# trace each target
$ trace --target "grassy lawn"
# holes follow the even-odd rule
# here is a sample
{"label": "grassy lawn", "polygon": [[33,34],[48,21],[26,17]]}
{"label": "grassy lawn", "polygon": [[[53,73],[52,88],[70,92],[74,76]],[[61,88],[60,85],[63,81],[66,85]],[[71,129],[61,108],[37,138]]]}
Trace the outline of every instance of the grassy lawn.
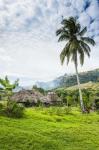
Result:
{"label": "grassy lawn", "polygon": [[0,150],[99,150],[99,115],[95,113],[87,114],[82,115],[79,111],[75,110],[73,110],[72,114],[66,115],[61,115],[61,116],[50,113],[49,108],[38,109],[28,108],[30,109],[26,109],[25,116],[23,119],[13,119],[5,117],[0,116]]}

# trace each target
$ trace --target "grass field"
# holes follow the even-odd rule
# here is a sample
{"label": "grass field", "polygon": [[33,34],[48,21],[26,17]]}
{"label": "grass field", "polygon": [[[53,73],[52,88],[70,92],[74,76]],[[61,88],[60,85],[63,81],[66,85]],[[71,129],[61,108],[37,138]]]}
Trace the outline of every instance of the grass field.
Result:
{"label": "grass field", "polygon": [[5,117],[0,116],[0,150],[99,150],[99,114],[94,113],[88,114],[83,114],[83,115],[77,110],[73,110],[72,114],[66,115],[64,114],[60,116],[56,115],[51,112],[50,108],[33,108],[35,109],[31,108],[27,109],[26,108],[25,117],[21,119],[13,119]]}

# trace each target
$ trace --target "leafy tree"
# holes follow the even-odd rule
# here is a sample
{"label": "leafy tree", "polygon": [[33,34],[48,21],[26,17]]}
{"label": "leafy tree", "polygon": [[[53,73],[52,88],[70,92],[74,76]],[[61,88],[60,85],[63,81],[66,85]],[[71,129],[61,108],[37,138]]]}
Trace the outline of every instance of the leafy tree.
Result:
{"label": "leafy tree", "polygon": [[39,92],[43,94],[45,94],[45,90],[42,88],[36,86],[38,85],[34,85],[32,89],[34,89]]}
{"label": "leafy tree", "polygon": [[66,98],[67,102],[67,107],[71,105],[72,105],[72,99],[73,101],[72,96],[68,95]]}
{"label": "leafy tree", "polygon": [[6,96],[8,101],[10,100],[10,96],[12,96],[13,92],[13,91],[18,85],[19,80],[17,79],[12,85],[10,82],[7,76],[6,75],[5,79],[1,79],[0,77],[0,86],[1,84],[0,90],[3,96]]}
{"label": "leafy tree", "polygon": [[90,57],[90,53],[91,49],[90,50],[89,44],[93,45],[93,46],[95,45],[95,41],[92,38],[84,36],[87,30],[87,27],[84,27],[81,31],[81,26],[78,22],[76,18],[71,17],[68,19],[63,19],[63,21],[61,23],[62,27],[56,31],[56,35],[59,36],[58,42],[59,40],[59,42],[64,41],[66,41],[65,47],[63,49],[60,55],[61,64],[63,64],[65,60],[66,57],[67,59],[67,66],[70,60],[72,60],[75,66],[76,73],[78,86],[80,99],[80,103],[82,111],[83,112],[85,112],[84,104],[83,101],[82,94],[80,86],[80,82],[78,72],[78,58],[79,56],[80,64],[83,65],[84,63],[85,54],[89,57]]}
{"label": "leafy tree", "polygon": [[91,94],[91,91],[89,89],[85,90],[87,89],[83,89],[82,93],[83,91],[83,99],[86,112],[88,112],[89,113],[92,108],[94,99],[94,96],[92,92]]}

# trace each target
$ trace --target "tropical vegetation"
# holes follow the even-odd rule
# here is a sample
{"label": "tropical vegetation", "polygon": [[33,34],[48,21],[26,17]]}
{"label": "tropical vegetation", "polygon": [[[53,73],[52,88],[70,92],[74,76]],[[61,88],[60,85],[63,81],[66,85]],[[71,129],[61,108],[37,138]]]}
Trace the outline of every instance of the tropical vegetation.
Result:
{"label": "tropical vegetation", "polygon": [[19,80],[17,80],[13,83],[12,84],[6,75],[5,79],[1,79],[0,77],[0,82],[1,88],[0,86],[1,100],[2,100],[0,104],[0,114],[5,115],[9,117],[14,117],[18,118],[22,117],[24,113],[24,109],[23,105],[19,104],[16,103],[16,101],[12,101],[11,98],[12,94],[13,96],[13,90],[19,85],[18,81],[19,83]]}
{"label": "tropical vegetation", "polygon": [[[65,41],[66,44],[60,55],[61,63],[63,64],[66,57],[67,65],[71,59],[75,65],[76,73],[76,77],[74,74],[67,79],[61,78],[60,86],[55,89],[46,91],[40,87],[33,85],[32,90],[22,90],[16,93],[15,89],[19,86],[19,80],[14,81],[16,82],[11,83],[7,76],[3,79],[0,78],[0,150],[47,150],[99,150],[99,88],[99,69],[92,72],[78,74],[78,65],[79,59],[82,66],[84,62],[85,54],[87,54],[89,58],[91,49],[90,50],[89,44],[96,45],[93,39],[84,36],[87,30],[86,27],[82,29],[76,18],[72,17],[68,19],[63,19],[62,26],[56,33],[59,37],[59,41]],[[79,102],[80,101],[81,108],[80,110]],[[82,112],[86,112],[86,114],[82,114]],[[94,82],[88,82],[92,80]],[[49,102],[51,98],[51,103]],[[75,84],[78,83],[78,86]],[[80,80],[82,84],[80,84]]]}
{"label": "tropical vegetation", "polygon": [[59,36],[59,41],[58,39],[59,43],[61,41],[67,41],[65,46],[60,55],[61,63],[63,64],[66,57],[67,59],[67,64],[69,63],[70,59],[72,60],[75,66],[76,73],[78,86],[79,89],[80,103],[82,111],[83,112],[85,112],[84,104],[82,96],[82,92],[81,91],[79,78],[78,71],[78,57],[79,55],[79,59],[82,66],[84,63],[85,54],[89,57],[90,57],[90,53],[91,49],[90,50],[89,44],[93,45],[94,47],[95,43],[95,42],[92,38],[84,36],[87,30],[87,27],[84,27],[81,31],[81,26],[78,22],[76,18],[71,17],[68,19],[63,19],[61,23],[62,25],[62,27],[56,31],[56,35]]}
{"label": "tropical vegetation", "polygon": [[10,83],[10,81],[6,75],[5,79],[1,79],[0,77],[0,87],[1,99],[3,96],[3,100],[5,96],[5,100],[6,98],[9,102],[10,100],[11,95],[12,97],[13,91],[19,84],[18,85],[19,80],[17,79],[14,83]]}

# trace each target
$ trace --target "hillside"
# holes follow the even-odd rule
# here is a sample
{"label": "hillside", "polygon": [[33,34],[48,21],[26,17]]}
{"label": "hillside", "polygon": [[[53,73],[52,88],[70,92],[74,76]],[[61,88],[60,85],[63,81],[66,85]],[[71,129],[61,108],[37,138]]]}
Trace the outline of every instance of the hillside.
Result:
{"label": "hillside", "polygon": [[[73,86],[77,84],[76,76],[75,74],[69,75],[66,74],[60,77],[55,79],[55,80],[48,82],[38,82],[36,83],[38,87],[41,87],[47,90],[48,90],[61,87],[68,87]],[[94,82],[99,82],[99,69],[94,69],[96,70],[86,71],[88,72],[83,72],[79,73],[80,80],[81,84],[83,83],[87,83],[91,81]]]}
{"label": "hillside", "polygon": [[[89,81],[91,82],[81,84],[81,89],[86,89],[99,90],[99,83],[98,82],[96,83]],[[71,90],[78,89],[78,86],[76,85],[74,86],[68,87],[67,90]]]}
{"label": "hillside", "polygon": [[[99,90],[99,83],[97,82],[98,83],[93,82],[89,81],[91,82],[81,84],[81,89],[86,89]],[[78,86],[76,85],[73,86],[60,88],[57,89],[60,90],[64,89],[69,90],[74,90],[78,89]]]}

